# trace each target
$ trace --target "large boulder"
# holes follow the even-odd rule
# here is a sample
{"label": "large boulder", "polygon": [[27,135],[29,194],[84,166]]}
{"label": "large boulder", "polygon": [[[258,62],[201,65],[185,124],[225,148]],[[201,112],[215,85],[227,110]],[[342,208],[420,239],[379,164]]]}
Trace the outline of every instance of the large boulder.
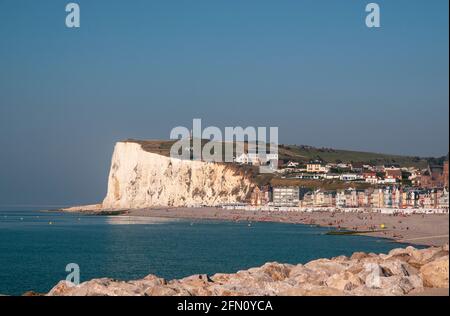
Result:
{"label": "large boulder", "polygon": [[302,287],[292,288],[290,289],[280,293],[279,295],[284,296],[344,296],[347,294],[346,293],[337,289],[329,287],[323,286],[306,286]]}
{"label": "large boulder", "polygon": [[417,288],[419,289],[423,288],[423,283],[421,277],[414,273],[411,267],[406,266],[406,262],[392,261],[387,261],[382,265],[371,263],[365,265],[365,271],[358,276],[365,279],[365,288],[379,290],[375,292],[378,295],[404,295]]}
{"label": "large boulder", "polygon": [[361,260],[361,259],[369,257],[370,256],[366,253],[362,252],[355,252],[355,254],[354,252],[350,258],[352,260]]}
{"label": "large boulder", "polygon": [[326,281],[330,276],[328,272],[321,270],[313,270],[306,267],[300,264],[292,268],[290,272],[288,282],[295,286],[305,284],[324,285]]}
{"label": "large boulder", "polygon": [[182,293],[187,292],[191,295],[196,296],[209,296],[213,293],[207,288],[212,284],[212,280],[205,274],[201,274],[199,275],[195,275],[187,277],[182,279],[169,282],[170,287],[178,293]]}
{"label": "large boulder", "polygon": [[385,276],[381,267],[381,266],[375,263],[368,263],[364,265],[364,271],[363,271],[359,274],[360,278],[365,280],[365,284],[368,288],[372,288],[377,289],[381,288],[381,278]]}
{"label": "large boulder", "polygon": [[337,289],[341,291],[350,291],[358,287],[363,284],[363,281],[358,276],[346,271],[340,273],[332,275],[332,276],[327,279],[326,284],[329,287]]}
{"label": "large boulder", "polygon": [[118,281],[111,279],[105,278],[100,279],[96,279],[89,281],[83,283],[72,288],[70,292],[65,295],[74,296],[139,296],[141,293],[141,289],[139,285]]}
{"label": "large boulder", "polygon": [[397,259],[393,260],[392,258],[380,263],[380,265],[383,270],[383,274],[387,276],[405,276],[416,275],[418,272],[418,270],[412,267],[406,262]]}
{"label": "large boulder", "polygon": [[420,274],[426,287],[439,288],[449,288],[449,255],[439,258],[436,260],[428,263],[421,267]]}
{"label": "large boulder", "polygon": [[94,279],[77,285],[66,281],[61,281],[53,288],[50,291],[47,295],[50,296],[62,296],[60,295],[69,296],[138,296],[143,295],[147,289],[162,285],[166,283],[164,279],[151,275],[149,275],[143,279],[139,280],[125,282],[107,278]]}
{"label": "large boulder", "polygon": [[283,264],[275,263],[267,263],[261,267],[259,272],[265,274],[270,277],[271,280],[276,281],[281,281],[285,279],[289,276],[292,265]]}
{"label": "large boulder", "polygon": [[76,285],[73,283],[64,280],[59,282],[47,293],[47,296],[63,296],[70,292]]}
{"label": "large boulder", "polygon": [[401,276],[381,277],[381,288],[385,295],[402,295],[407,294],[413,290],[417,288],[422,290],[423,286],[422,280],[417,275],[415,276],[407,277]]}
{"label": "large boulder", "polygon": [[345,271],[349,264],[341,262],[336,262],[332,260],[326,259],[319,259],[310,262],[304,265],[307,268],[314,271],[321,271],[325,272],[328,276]]}
{"label": "large boulder", "polygon": [[[448,250],[446,250],[445,246],[443,247],[432,247],[425,249],[410,251],[410,254],[411,258],[408,263],[412,266],[418,269],[420,269],[422,266],[435,260],[442,257],[448,256]],[[410,248],[409,246],[407,249]]]}
{"label": "large boulder", "polygon": [[185,289],[180,287],[174,286],[162,285],[158,285],[153,287],[152,287],[145,290],[144,293],[145,296],[191,296],[191,293]]}

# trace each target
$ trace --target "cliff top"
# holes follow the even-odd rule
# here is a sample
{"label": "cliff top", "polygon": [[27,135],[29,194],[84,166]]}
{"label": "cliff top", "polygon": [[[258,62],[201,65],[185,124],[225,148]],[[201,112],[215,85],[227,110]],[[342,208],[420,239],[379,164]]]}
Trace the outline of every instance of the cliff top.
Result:
{"label": "cliff top", "polygon": [[177,141],[173,140],[144,140],[128,139],[121,142],[130,143],[136,143],[140,145],[141,145],[142,149],[148,152],[158,154],[169,157],[170,155],[170,149],[172,145]]}
{"label": "cliff top", "polygon": [[[432,161],[437,159],[430,157],[430,158],[406,156],[367,152],[344,150],[328,148],[320,148],[304,145],[284,145],[282,144],[278,147],[280,160],[289,160],[304,163],[313,160],[320,160],[332,163],[356,163],[354,162],[376,165],[397,164],[403,167],[413,167],[424,168]],[[145,151],[158,154],[165,156],[170,156],[170,148],[177,141],[173,140],[146,140],[128,139],[123,142],[131,142],[140,144]],[[210,140],[202,140],[203,145]]]}
{"label": "cliff top", "polygon": [[[303,163],[318,159],[328,162],[339,162],[350,163],[355,161],[374,165],[391,164],[395,163],[404,166],[411,166],[423,168],[427,165],[430,159],[425,158],[382,154],[366,152],[362,152],[342,150],[337,150],[329,148],[317,148],[309,146],[299,145],[279,145],[279,160],[292,161]],[[316,180],[292,179],[284,179],[274,174],[260,174],[257,167],[249,165],[228,164],[230,168],[234,168],[236,172],[249,177],[255,184],[262,185],[271,183],[273,185],[291,185],[307,187],[315,189],[322,189],[331,190],[342,189],[350,187],[355,187],[359,189],[365,189],[371,185],[366,184],[342,183],[341,181],[333,180],[322,181]],[[129,142],[141,145],[142,149],[148,152],[158,154],[164,156],[169,157],[171,147],[177,140],[146,140],[128,139],[122,142]],[[209,140],[202,140],[203,146]]]}

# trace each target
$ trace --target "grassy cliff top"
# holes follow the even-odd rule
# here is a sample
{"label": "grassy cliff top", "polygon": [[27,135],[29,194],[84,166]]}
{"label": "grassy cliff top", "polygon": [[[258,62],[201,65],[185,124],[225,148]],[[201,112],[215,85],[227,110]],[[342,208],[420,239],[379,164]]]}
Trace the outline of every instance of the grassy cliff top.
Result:
{"label": "grassy cliff top", "polygon": [[169,157],[170,155],[170,150],[171,146],[177,141],[173,140],[168,141],[166,140],[144,140],[128,139],[121,142],[136,143],[140,145],[141,145],[142,149],[148,152],[158,154]]}
{"label": "grassy cliff top", "polygon": [[[397,164],[403,167],[414,167],[425,168],[431,158],[417,157],[377,153],[356,151],[334,149],[330,148],[318,148],[310,146],[300,145],[279,145],[279,158],[283,160],[290,160],[303,163],[313,160],[322,160],[331,163],[352,163],[356,162],[374,165]],[[131,142],[140,144],[145,151],[158,154],[165,156],[170,156],[170,149],[176,140],[144,140],[128,139],[123,142]],[[206,144],[207,140],[202,140],[202,144]]]}

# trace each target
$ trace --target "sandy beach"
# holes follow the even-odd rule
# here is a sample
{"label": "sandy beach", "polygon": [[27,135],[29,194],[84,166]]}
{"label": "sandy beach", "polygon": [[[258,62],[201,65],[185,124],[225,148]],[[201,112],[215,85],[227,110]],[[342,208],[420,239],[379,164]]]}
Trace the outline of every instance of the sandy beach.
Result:
{"label": "sandy beach", "polygon": [[260,211],[252,211],[230,210],[219,208],[203,207],[205,208],[159,208],[128,210],[123,216],[138,216],[172,218],[225,220],[230,221],[270,222],[293,223],[331,227],[337,230],[349,230],[363,233],[369,236],[388,238],[400,242],[430,246],[441,246],[449,242],[449,214],[428,214],[394,215],[375,213],[354,213],[328,212],[314,212],[308,213],[304,212]]}

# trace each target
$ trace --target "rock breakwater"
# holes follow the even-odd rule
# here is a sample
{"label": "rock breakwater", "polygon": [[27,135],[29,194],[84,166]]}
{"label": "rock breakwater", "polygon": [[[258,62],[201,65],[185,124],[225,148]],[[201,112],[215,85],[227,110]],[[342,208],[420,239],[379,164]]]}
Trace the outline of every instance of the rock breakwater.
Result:
{"label": "rock breakwater", "polygon": [[386,254],[355,253],[350,257],[342,256],[329,259],[318,259],[305,264],[292,265],[273,262],[259,267],[228,274],[219,273],[211,276],[205,275],[194,275],[181,279],[169,281],[153,275],[148,276],[140,280],[128,281],[120,281],[107,278],[95,279],[76,285],[61,280],[47,295],[52,296],[238,296],[345,296],[351,295],[358,296],[396,296],[422,292],[430,288],[449,288],[449,253],[448,244],[441,247],[433,247],[420,250],[410,246],[404,249],[395,249]]}

